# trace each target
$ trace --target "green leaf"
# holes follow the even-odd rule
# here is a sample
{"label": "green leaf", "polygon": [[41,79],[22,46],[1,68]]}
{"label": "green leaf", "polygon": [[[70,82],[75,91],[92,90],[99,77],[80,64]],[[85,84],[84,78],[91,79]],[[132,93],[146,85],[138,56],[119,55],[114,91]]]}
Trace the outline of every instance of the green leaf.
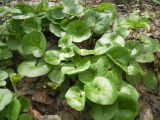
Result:
{"label": "green leaf", "polygon": [[83,13],[83,8],[80,4],[80,0],[62,0],[62,3],[64,7],[63,12],[66,14],[77,16]]}
{"label": "green leaf", "polygon": [[131,96],[123,93],[119,93],[117,101],[115,104],[116,104],[116,108],[117,108],[115,112],[116,112],[115,115],[111,120],[134,120],[137,114],[138,104],[137,106],[137,101],[134,100],[134,98],[133,100]]}
{"label": "green leaf", "polygon": [[18,120],[33,120],[32,117],[27,114],[21,114],[20,116],[19,114]]}
{"label": "green leaf", "polygon": [[29,33],[33,31],[39,31],[39,33],[42,29],[41,25],[41,21],[38,17],[35,17],[27,19],[24,21],[23,28],[26,33]]}
{"label": "green leaf", "polygon": [[155,59],[153,54],[151,53],[147,53],[145,54],[140,54],[140,55],[136,57],[136,61],[140,63],[149,63],[154,61]]}
{"label": "green leaf", "polygon": [[36,16],[32,13],[28,13],[24,15],[18,15],[11,17],[14,19],[18,20],[22,20],[32,18]]}
{"label": "green leaf", "polygon": [[61,71],[61,67],[59,66],[53,66],[51,71],[48,75],[49,79],[53,82],[57,84],[59,86],[60,86],[62,82],[63,82],[65,77],[63,73]]}
{"label": "green leaf", "polygon": [[68,58],[70,58],[74,56],[74,52],[73,52],[72,48],[64,48],[61,50],[48,50],[45,54],[44,56],[44,60],[48,63],[52,65],[59,65],[60,64],[62,60],[64,60]]}
{"label": "green leaf", "polygon": [[153,2],[157,2],[155,3],[160,4],[160,0],[153,0]]}
{"label": "green leaf", "polygon": [[12,101],[12,97],[13,97],[12,93],[7,89],[0,89],[0,111],[2,111],[6,106],[7,105]]}
{"label": "green leaf", "polygon": [[105,34],[97,41],[96,46],[103,45],[107,46],[108,45],[112,46],[119,45],[123,47],[125,44],[125,43],[124,39],[120,36],[117,36],[114,32],[112,33],[107,33]]}
{"label": "green leaf", "polygon": [[142,16],[138,15],[137,11],[134,11],[134,12],[130,14],[129,18],[123,20],[119,23],[119,27],[124,28],[128,28],[126,29],[132,28],[130,29],[144,28],[149,28],[149,21],[148,17],[144,16]]}
{"label": "green leaf", "polygon": [[68,24],[68,25],[66,29],[66,33],[72,36],[72,41],[75,42],[81,42],[87,40],[91,35],[91,30],[81,21],[78,20],[74,21]]}
{"label": "green leaf", "polygon": [[151,72],[147,72],[143,77],[143,82],[146,88],[148,88],[150,90],[156,89],[158,86],[158,80],[155,75],[155,74]]}
{"label": "green leaf", "polygon": [[30,77],[36,77],[44,75],[48,73],[50,69],[47,64],[42,61],[36,62],[36,60],[32,60],[34,61],[24,61],[19,65],[17,70],[20,75]]}
{"label": "green leaf", "polygon": [[33,7],[28,4],[23,3],[19,3],[15,5],[15,8],[20,9],[22,13],[22,14],[33,13],[34,13],[34,11]]}
{"label": "green leaf", "polygon": [[138,74],[139,74],[143,75],[144,73],[144,72],[142,68],[139,63],[135,62],[137,61],[132,61],[128,64],[130,65],[127,67],[127,74],[129,75],[134,76]]}
{"label": "green leaf", "polygon": [[44,58],[47,63],[54,65],[59,65],[61,61],[67,59],[65,58],[70,58],[74,56],[73,50],[70,48],[64,48],[66,49],[58,50],[49,50],[45,53]]}
{"label": "green leaf", "polygon": [[96,55],[100,55],[105,53],[113,47],[116,46],[122,46],[122,48],[125,44],[125,42],[123,38],[123,37],[120,36],[114,33],[106,33],[108,34],[104,34],[96,43],[95,49],[95,53]]}
{"label": "green leaf", "polygon": [[47,15],[48,13],[48,17],[49,15],[51,19],[63,19],[65,16],[66,15],[62,12],[63,8],[62,6],[54,6],[52,9],[48,10]]}
{"label": "green leaf", "polygon": [[1,80],[0,81],[0,87],[2,87],[6,86],[7,83],[5,82],[7,81]]}
{"label": "green leaf", "polygon": [[46,49],[46,39],[44,35],[42,34],[44,33],[34,31],[32,32],[27,34],[23,37],[22,42],[22,53],[25,55],[33,54],[35,57],[41,57],[44,53]]}
{"label": "green leaf", "polygon": [[[6,42],[8,47],[12,50],[17,50],[21,43],[21,36],[20,38],[21,34],[19,33],[15,33],[17,34],[13,34],[7,35],[7,42]],[[22,28],[21,27],[21,29],[22,29]],[[17,30],[17,32],[18,32],[18,31]]]}
{"label": "green leaf", "polygon": [[80,73],[88,69],[90,65],[90,61],[88,59],[84,59],[83,57],[83,59],[79,58],[75,58],[72,65],[72,63],[67,64],[63,66],[62,66],[61,70],[63,74],[67,74],[70,75]]}
{"label": "green leaf", "polygon": [[96,75],[96,71],[92,70],[93,69],[89,69],[85,71],[78,74],[79,80],[85,84],[87,84],[94,80],[94,79]]}
{"label": "green leaf", "polygon": [[140,36],[140,41],[143,42],[143,47],[141,49],[143,53],[148,53],[149,52],[153,53],[154,52],[158,52],[159,51],[160,53],[160,42],[158,40],[154,39],[151,38],[143,35]]}
{"label": "green leaf", "polygon": [[10,120],[17,120],[20,112],[21,105],[19,100],[18,99],[14,99],[7,107],[8,107],[8,113],[9,117],[8,115],[9,119]]}
{"label": "green leaf", "polygon": [[111,20],[111,14],[107,12],[102,12],[91,10],[89,10],[85,13],[84,18],[84,22],[88,27],[92,28],[94,32],[98,34],[102,34],[106,32],[109,28]]}
{"label": "green leaf", "polygon": [[58,43],[58,47],[64,48],[69,47],[73,46],[72,45],[72,36],[70,35],[65,35],[59,39]]}
{"label": "green leaf", "polygon": [[10,76],[10,79],[15,86],[16,84],[16,83],[20,81],[21,79],[22,81],[22,76],[16,73],[12,73],[8,76]]}
{"label": "green leaf", "polygon": [[77,46],[74,44],[72,44],[73,48],[75,52],[82,56],[93,55],[94,54],[94,50],[81,49]]}
{"label": "green leaf", "polygon": [[8,78],[8,73],[5,71],[4,70],[0,70],[0,81],[4,80]]}
{"label": "green leaf", "polygon": [[112,19],[115,19],[116,15],[116,6],[114,4],[110,3],[100,3],[99,5],[94,8],[94,9],[98,11],[105,12],[106,11],[111,12],[112,16]]}
{"label": "green leaf", "polygon": [[126,56],[129,56],[129,52],[128,49],[125,48],[120,46],[115,46],[111,48],[107,53],[112,56],[113,59],[118,59],[122,58]]}
{"label": "green leaf", "polygon": [[42,12],[46,12],[48,9],[48,3],[46,1],[43,1],[39,2],[36,6],[35,11],[39,13]]}
{"label": "green leaf", "polygon": [[6,60],[12,57],[13,55],[11,51],[8,47],[4,46],[6,47],[0,47],[0,60]]}
{"label": "green leaf", "polygon": [[138,101],[139,95],[137,91],[134,87],[127,83],[123,81],[121,81],[120,87],[120,91],[119,89],[120,93],[126,94],[130,96],[132,97],[130,98],[132,98],[136,101]]}
{"label": "green leaf", "polygon": [[104,106],[100,105],[94,104],[91,109],[91,114],[94,119],[95,120],[111,120],[111,118],[113,118],[115,114],[116,109],[116,105],[115,104],[111,105],[102,105]]}
{"label": "green leaf", "polygon": [[59,27],[61,26],[51,23],[49,27],[50,32],[54,34],[55,36],[60,37],[64,36],[65,32]]}
{"label": "green leaf", "polygon": [[112,104],[116,101],[117,97],[117,90],[116,86],[114,82],[104,77],[96,77],[94,80],[84,86],[84,88],[87,98],[93,102],[101,105],[108,105]]}
{"label": "green leaf", "polygon": [[141,83],[142,81],[142,75],[138,74],[134,76],[126,75],[126,79],[128,83],[135,86]]}
{"label": "green leaf", "polygon": [[63,55],[61,58],[60,51],[56,50],[49,50],[45,53],[44,58],[45,62],[46,62],[53,65],[59,65],[62,59],[63,61],[64,59]]}
{"label": "green leaf", "polygon": [[84,108],[86,99],[85,96],[85,92],[78,87],[76,86],[72,87],[67,91],[67,92],[65,96],[66,100],[67,98],[67,103],[73,108],[79,111],[82,111]]}
{"label": "green leaf", "polygon": [[21,106],[21,112],[28,112],[29,111],[30,103],[28,99],[26,97],[22,96],[19,98],[19,99]]}

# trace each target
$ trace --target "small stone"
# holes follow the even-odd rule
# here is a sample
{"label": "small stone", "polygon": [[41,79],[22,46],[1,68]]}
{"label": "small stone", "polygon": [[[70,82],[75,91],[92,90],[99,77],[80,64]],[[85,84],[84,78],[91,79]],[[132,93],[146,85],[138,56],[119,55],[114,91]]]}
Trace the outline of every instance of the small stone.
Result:
{"label": "small stone", "polygon": [[41,116],[39,120],[62,120],[60,116],[56,115],[44,115],[46,116]]}

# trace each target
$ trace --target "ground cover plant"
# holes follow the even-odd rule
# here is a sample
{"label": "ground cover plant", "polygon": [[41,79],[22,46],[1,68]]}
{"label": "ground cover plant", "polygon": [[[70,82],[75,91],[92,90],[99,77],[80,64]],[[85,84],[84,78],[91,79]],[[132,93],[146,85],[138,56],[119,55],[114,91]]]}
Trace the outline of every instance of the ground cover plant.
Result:
{"label": "ground cover plant", "polygon": [[[0,118],[10,120],[33,120],[27,113],[29,108],[29,103],[26,97],[20,95],[16,88],[17,83],[27,77],[34,78],[44,76],[48,76],[47,83],[48,87],[58,90],[65,81],[69,81],[70,86],[64,96],[68,104],[77,111],[84,111],[89,105],[91,117],[96,120],[134,120],[138,114],[139,110],[139,106],[138,102],[139,96],[138,91],[133,87],[142,82],[148,90],[157,89],[158,81],[153,71],[146,71],[144,64],[153,62],[155,60],[154,53],[160,50],[160,44],[158,40],[150,38],[145,35],[140,35],[139,40],[127,39],[131,31],[143,28],[149,29],[149,17],[146,15],[140,16],[139,11],[135,11],[125,18],[118,17],[115,5],[110,3],[102,3],[93,8],[88,8],[77,0],[62,0],[62,4],[55,4],[43,1],[41,2],[29,4],[23,3],[18,3],[13,7],[2,6],[0,9],[1,22],[0,29],[0,109]],[[8,88],[11,86],[12,90]]]}

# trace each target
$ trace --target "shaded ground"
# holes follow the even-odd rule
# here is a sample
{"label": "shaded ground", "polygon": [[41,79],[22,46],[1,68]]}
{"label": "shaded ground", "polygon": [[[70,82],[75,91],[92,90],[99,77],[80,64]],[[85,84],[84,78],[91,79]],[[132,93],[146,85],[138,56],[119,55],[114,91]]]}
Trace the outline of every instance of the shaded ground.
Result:
{"label": "shaded ground", "polygon": [[[48,79],[44,77],[40,77],[35,79],[27,78],[26,78],[18,84],[18,89],[21,94],[27,96],[30,100],[32,105],[29,112],[33,117],[34,119],[41,120],[60,120],[60,116],[62,120],[92,120],[89,116],[89,114],[87,110],[85,112],[81,113],[74,110],[69,107],[63,97],[63,92],[61,95],[60,92],[62,88],[64,92],[69,88],[67,86],[63,86],[58,90],[52,90],[48,88],[45,85],[45,80]],[[132,33],[129,37],[132,39],[137,39],[139,35],[144,33],[144,34],[160,40],[160,6],[157,5],[150,0],[139,0],[141,1],[133,0],[125,3],[121,2],[120,4],[119,0],[84,0],[88,6],[94,6],[101,2],[108,2],[108,1],[116,3],[118,11],[118,14],[122,17],[127,16],[134,10],[140,10],[141,15],[142,14],[146,13],[150,16],[151,22],[151,28],[147,30],[143,29],[133,32]],[[142,86],[137,86],[137,88],[141,96],[140,99],[140,114],[137,118],[137,120],[160,120],[160,85],[157,90],[150,92],[152,91],[148,91]],[[156,57],[156,61],[150,66],[152,70],[159,69],[160,69],[160,53],[157,53]],[[160,80],[160,72],[157,71],[157,75]],[[58,2],[61,0],[56,0],[54,1]],[[37,0],[33,0],[31,1],[35,1]]]}

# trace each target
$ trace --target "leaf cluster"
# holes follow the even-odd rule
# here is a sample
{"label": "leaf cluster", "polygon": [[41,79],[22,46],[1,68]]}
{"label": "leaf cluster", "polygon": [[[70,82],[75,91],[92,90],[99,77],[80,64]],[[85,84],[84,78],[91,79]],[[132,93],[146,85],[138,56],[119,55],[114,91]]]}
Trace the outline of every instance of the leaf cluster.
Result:
{"label": "leaf cluster", "polygon": [[[110,3],[103,3],[94,8],[87,8],[83,7],[79,0],[63,0],[60,5],[53,4],[49,2],[41,2],[32,4],[18,3],[13,8],[5,7],[6,6],[0,8],[0,16],[3,18],[0,27],[0,63],[0,86],[3,87],[7,84],[6,80],[10,78],[13,87],[24,77],[33,77],[48,76],[48,86],[52,87],[53,89],[58,88],[69,78],[74,78],[74,85],[70,87],[65,95],[68,104],[73,108],[79,111],[84,110],[86,104],[92,107],[90,113],[95,120],[133,120],[138,113],[138,101],[139,95],[136,89],[131,85],[135,85],[143,80],[145,86],[151,90],[157,88],[157,79],[154,73],[144,71],[143,67],[146,63],[150,63],[155,60],[154,53],[160,50],[160,43],[156,40],[143,35],[140,36],[139,40],[130,40],[126,37],[130,34],[130,30],[135,30],[139,28],[149,28],[149,19],[145,16],[140,16],[137,12],[133,12],[128,18],[119,18],[117,15],[115,5]],[[6,117],[10,120],[20,120],[27,116],[29,120],[31,119],[25,114],[26,110],[18,117],[20,112],[23,107],[24,103],[20,104],[20,99],[14,96],[12,92],[7,89],[3,88],[2,87],[0,96],[0,116]],[[13,118],[9,118],[13,116],[8,116],[8,107],[10,112],[15,111]],[[13,60],[16,59],[16,64]]]}

